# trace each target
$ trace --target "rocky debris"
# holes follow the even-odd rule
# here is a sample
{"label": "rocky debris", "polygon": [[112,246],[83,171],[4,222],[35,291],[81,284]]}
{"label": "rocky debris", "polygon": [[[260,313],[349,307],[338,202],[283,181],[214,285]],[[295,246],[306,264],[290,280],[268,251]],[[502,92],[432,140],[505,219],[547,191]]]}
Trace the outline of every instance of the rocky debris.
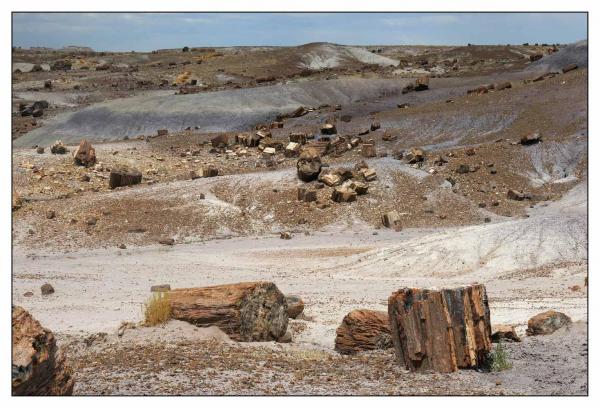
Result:
{"label": "rocky debris", "polygon": [[542,53],[535,53],[537,54],[530,55],[529,59],[530,59],[531,63],[532,62],[536,61],[544,57]]}
{"label": "rocky debris", "polygon": [[158,284],[160,285],[155,285],[151,286],[150,291],[153,292],[167,292],[171,290],[171,288],[170,284]]}
{"label": "rocky debris", "polygon": [[341,175],[337,172],[329,169],[323,169],[318,176],[318,180],[328,186],[331,187],[339,186],[344,180]]}
{"label": "rocky debris", "polygon": [[301,201],[308,202],[312,202],[317,200],[317,194],[315,190],[309,190],[303,187],[299,187],[297,192],[298,200]]}
{"label": "rocky debris", "polygon": [[36,153],[39,154],[44,154],[45,150],[44,147],[39,146],[39,147],[36,148]]}
{"label": "rocky debris", "polygon": [[424,161],[425,156],[423,150],[416,148],[411,148],[408,153],[405,154],[404,157],[409,164],[416,164],[416,163]]}
{"label": "rocky debris", "polygon": [[44,295],[50,295],[54,293],[55,291],[52,285],[47,283],[46,283],[41,286],[41,294]]}
{"label": "rocky debris", "polygon": [[397,357],[400,364],[410,371],[426,372],[431,370],[439,372],[453,372],[460,368],[482,368],[486,362],[488,353],[492,350],[490,318],[490,314],[485,286],[481,284],[474,284],[469,286],[437,290],[427,289],[404,288],[392,294],[388,301],[388,310],[390,321],[390,327]]}
{"label": "rocky debris", "polygon": [[97,224],[97,218],[93,216],[88,216],[90,217],[86,217],[85,224],[89,226],[93,226]]}
{"label": "rocky debris", "polygon": [[345,185],[343,186],[335,187],[330,198],[335,202],[341,203],[346,202],[352,202],[356,201],[357,196],[357,192],[349,187]]}
{"label": "rocky debris", "polygon": [[61,140],[58,140],[51,146],[50,150],[52,154],[65,154],[69,151],[67,149]]}
{"label": "rocky debris", "polygon": [[228,146],[229,144],[229,136],[226,134],[220,134],[210,139],[210,144],[211,142],[212,147],[219,148],[224,148]]}
{"label": "rocky debris", "polygon": [[169,133],[168,129],[158,129],[157,132],[157,136],[167,136]]}
{"label": "rocky debris", "polygon": [[299,155],[301,148],[301,144],[296,142],[289,142],[285,149],[284,155],[287,157],[294,157]]}
{"label": "rocky debris", "polygon": [[434,158],[433,163],[436,165],[441,166],[447,163],[448,161],[444,156],[440,155],[439,155]]}
{"label": "rocky debris", "polygon": [[259,128],[255,135],[259,137],[260,139],[269,138],[272,136],[270,129],[268,127],[264,126]]}
{"label": "rocky debris", "polygon": [[466,174],[470,172],[471,172],[471,167],[467,164],[460,164],[456,170],[456,173],[461,174]]}
{"label": "rocky debris", "polygon": [[578,68],[578,65],[574,63],[568,65],[563,68],[562,67],[562,72],[565,73],[570,71],[575,70]]}
{"label": "rocky debris", "polygon": [[128,186],[137,184],[141,183],[142,179],[142,173],[138,170],[125,167],[119,167],[111,169],[109,179],[109,187],[112,189],[119,187]]}
{"label": "rocky debris", "polygon": [[528,327],[526,331],[527,336],[543,335],[547,335],[552,333],[559,329],[572,323],[571,319],[566,314],[552,310],[538,314],[528,320]]}
{"label": "rocky debris", "polygon": [[290,331],[286,331],[286,333],[282,336],[276,340],[279,343],[291,343],[292,341],[292,335]]}
{"label": "rocky debris", "polygon": [[402,230],[400,216],[398,212],[396,210],[392,210],[382,215],[382,224],[387,228],[393,229],[397,231]]}
{"label": "rocky debris", "polygon": [[96,162],[96,157],[95,150],[92,146],[90,142],[84,139],[80,143],[76,150],[73,153],[74,163],[78,165],[88,167],[94,165]]}
{"label": "rocky debris", "polygon": [[127,246],[124,244],[122,243],[118,245],[118,248],[121,249],[127,249]]}
{"label": "rocky debris", "polygon": [[66,71],[71,70],[72,64],[69,60],[57,60],[52,63],[50,67],[51,71]]}
{"label": "rocky debris", "polygon": [[12,195],[12,211],[14,211],[22,207],[22,200],[18,192],[16,192],[13,188]]}
{"label": "rocky debris", "polygon": [[430,78],[427,76],[416,78],[414,90],[417,91],[423,91],[429,89],[429,84]]}
{"label": "rocky debris", "polygon": [[289,141],[292,143],[296,143],[302,145],[306,143],[307,141],[307,135],[304,133],[297,132],[295,133],[290,133],[289,136]]}
{"label": "rocky debris", "polygon": [[287,305],[287,314],[290,319],[295,319],[303,312],[305,305],[303,301],[299,296],[293,295],[289,295],[285,297]]}
{"label": "rocky debris", "polygon": [[23,296],[26,297],[30,297],[34,296],[34,293],[30,291],[28,291],[24,293]]}
{"label": "rocky debris", "polygon": [[541,136],[539,132],[534,132],[526,135],[521,138],[520,143],[523,145],[530,145],[538,143],[542,141]]}
{"label": "rocky debris", "polygon": [[332,135],[337,133],[337,130],[335,125],[330,123],[326,123],[321,126],[321,134],[328,135]]}
{"label": "rocky debris", "polygon": [[309,112],[305,107],[301,106],[289,114],[285,116],[283,116],[283,118],[287,117],[291,118],[295,118],[300,117],[305,115]]}
{"label": "rocky debris", "polygon": [[236,143],[240,144],[247,147],[256,147],[259,145],[261,138],[258,134],[252,133],[254,134],[240,134],[236,135]]}
{"label": "rocky debris", "polygon": [[375,131],[379,129],[380,129],[381,126],[379,121],[375,121],[371,123],[370,129],[371,131]]}
{"label": "rocky debris", "polygon": [[369,185],[365,183],[357,180],[347,180],[342,184],[342,188],[345,188],[353,190],[358,194],[356,195],[363,195],[367,193]]}
{"label": "rocky debris", "polygon": [[510,82],[504,82],[495,85],[495,90],[499,91],[512,88],[512,83]]}
{"label": "rocky debris", "polygon": [[352,120],[352,115],[342,115],[340,118],[341,121],[347,123],[351,122]]}
{"label": "rocky debris", "polygon": [[377,177],[377,175],[375,169],[371,168],[364,168],[360,169],[360,171],[365,181],[369,182],[374,181]]}
{"label": "rocky debris", "polygon": [[201,177],[217,177],[219,172],[218,168],[216,166],[212,165],[208,165],[208,166],[201,168],[200,171]]}
{"label": "rocky debris", "polygon": [[363,128],[358,131],[358,135],[361,136],[366,135],[370,133],[370,129],[368,128]]}
{"label": "rocky debris", "polygon": [[329,153],[331,148],[331,140],[328,138],[323,137],[318,140],[313,140],[306,144],[306,147],[315,149],[320,156],[323,156]]}
{"label": "rocky debris", "polygon": [[400,109],[406,109],[410,107],[411,105],[408,103],[401,103],[396,106]]}
{"label": "rocky debris", "polygon": [[317,150],[313,148],[309,147],[304,149],[301,153],[297,162],[297,175],[299,179],[305,182],[309,182],[315,180],[319,177],[321,170],[322,165],[320,156]]}
{"label": "rocky debris", "polygon": [[162,237],[158,239],[158,243],[163,245],[172,246],[175,244],[175,240],[173,238],[169,237]]}
{"label": "rocky debris", "polygon": [[357,352],[370,350],[385,349],[393,347],[388,317],[387,313],[373,310],[358,309],[352,311],[345,316],[341,324],[336,331],[335,346],[335,350],[342,354],[356,354]]}
{"label": "rocky debris", "polygon": [[513,200],[517,201],[521,201],[525,200],[526,197],[525,194],[519,191],[513,189],[509,189],[507,193],[507,198]]}
{"label": "rocky debris", "polygon": [[282,231],[281,233],[280,231],[280,239],[288,240],[292,239],[292,236],[290,232],[286,231]]}
{"label": "rocky debris", "polygon": [[49,330],[44,328],[24,308],[17,306],[12,306],[12,396],[72,395],[74,384],[73,373],[63,353],[58,347],[53,333]]}
{"label": "rocky debris", "polygon": [[397,135],[386,131],[383,135],[382,138],[383,141],[393,141],[397,139]]}
{"label": "rocky debris", "polygon": [[520,338],[517,334],[514,326],[508,325],[498,325],[494,326],[491,337],[493,343],[504,342],[521,342]]}
{"label": "rocky debris", "polygon": [[246,282],[240,283],[198,288],[182,289],[176,289],[169,292],[169,298],[171,305],[173,318],[186,321],[200,327],[217,326],[236,341],[275,341],[284,335],[287,329],[288,320],[286,299],[273,282]]}
{"label": "rocky debris", "polygon": [[373,140],[369,140],[361,145],[361,153],[362,157],[369,158],[376,157],[376,150],[375,143]]}

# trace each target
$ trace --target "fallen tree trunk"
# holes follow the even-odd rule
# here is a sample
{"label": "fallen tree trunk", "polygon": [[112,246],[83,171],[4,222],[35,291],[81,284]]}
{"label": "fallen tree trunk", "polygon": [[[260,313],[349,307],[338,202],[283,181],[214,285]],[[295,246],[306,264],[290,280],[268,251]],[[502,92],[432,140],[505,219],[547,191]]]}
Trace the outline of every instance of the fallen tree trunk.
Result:
{"label": "fallen tree trunk", "polygon": [[393,347],[387,313],[378,311],[359,309],[352,311],[345,316],[341,324],[336,331],[335,350],[342,354],[354,354],[361,351],[381,349],[385,349]]}
{"label": "fallen tree trunk", "polygon": [[173,318],[186,321],[200,327],[217,326],[229,335],[233,339],[237,341],[268,341],[277,340],[285,334],[288,322],[286,299],[273,282],[247,282],[209,287],[171,290],[169,294]]}
{"label": "fallen tree trunk", "polygon": [[388,309],[391,331],[395,350],[400,364],[410,371],[426,371],[451,372],[461,368],[477,368],[485,366],[487,355],[492,349],[490,315],[485,286],[480,284],[469,286],[437,290],[405,288],[393,293],[388,300]]}

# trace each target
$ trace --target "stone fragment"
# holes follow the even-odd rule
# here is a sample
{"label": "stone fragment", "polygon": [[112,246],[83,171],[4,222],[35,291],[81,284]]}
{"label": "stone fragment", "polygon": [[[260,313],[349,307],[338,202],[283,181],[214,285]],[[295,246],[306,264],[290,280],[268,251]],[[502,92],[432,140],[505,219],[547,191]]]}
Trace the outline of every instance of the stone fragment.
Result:
{"label": "stone fragment", "polygon": [[303,301],[299,296],[293,295],[289,295],[285,297],[287,305],[287,314],[289,318],[295,319],[303,312],[305,305]]}
{"label": "stone fragment", "polygon": [[393,344],[391,336],[389,322],[387,313],[373,310],[358,309],[352,311],[345,316],[341,324],[336,331],[335,350],[342,354],[355,354],[362,351],[393,348]]}
{"label": "stone fragment", "polygon": [[493,327],[491,338],[493,343],[504,342],[521,342],[520,338],[517,334],[514,326],[508,325],[497,325]]}

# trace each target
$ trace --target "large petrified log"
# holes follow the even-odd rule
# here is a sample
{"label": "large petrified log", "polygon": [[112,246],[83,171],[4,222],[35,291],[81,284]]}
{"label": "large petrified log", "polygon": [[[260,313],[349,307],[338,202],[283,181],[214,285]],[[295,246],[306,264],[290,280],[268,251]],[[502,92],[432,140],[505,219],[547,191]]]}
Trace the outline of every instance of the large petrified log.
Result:
{"label": "large petrified log", "polygon": [[53,333],[43,327],[23,308],[17,306],[12,308],[12,395],[71,395],[73,390],[74,382],[71,369],[66,362],[64,355],[57,346]]}
{"label": "large petrified log", "polygon": [[486,362],[487,355],[492,349],[490,315],[485,285],[475,284],[469,286],[436,290],[405,288],[393,293],[388,299],[388,310],[393,343],[399,362],[411,371],[426,371],[451,372],[461,368],[481,368]]}
{"label": "large petrified log", "polygon": [[224,331],[233,339],[239,341],[268,341],[277,340],[285,334],[288,322],[287,307],[285,297],[279,290],[275,284],[270,282],[246,282],[208,287],[173,290],[169,292],[173,318],[186,321],[200,327],[217,326]]}
{"label": "large petrified log", "polygon": [[335,350],[343,354],[354,354],[360,351],[380,349],[385,349],[393,347],[389,324],[388,314],[384,312],[361,309],[357,309],[352,311],[345,316],[341,325],[336,329]]}

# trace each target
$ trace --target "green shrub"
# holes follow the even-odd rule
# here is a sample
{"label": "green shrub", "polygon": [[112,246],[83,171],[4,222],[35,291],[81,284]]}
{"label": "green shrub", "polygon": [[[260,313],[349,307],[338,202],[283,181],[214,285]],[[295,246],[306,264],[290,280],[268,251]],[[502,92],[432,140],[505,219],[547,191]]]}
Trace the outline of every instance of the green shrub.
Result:
{"label": "green shrub", "polygon": [[507,370],[512,368],[512,363],[508,360],[508,355],[501,342],[499,342],[496,346],[494,350],[488,354],[487,364],[489,371],[496,372]]}

